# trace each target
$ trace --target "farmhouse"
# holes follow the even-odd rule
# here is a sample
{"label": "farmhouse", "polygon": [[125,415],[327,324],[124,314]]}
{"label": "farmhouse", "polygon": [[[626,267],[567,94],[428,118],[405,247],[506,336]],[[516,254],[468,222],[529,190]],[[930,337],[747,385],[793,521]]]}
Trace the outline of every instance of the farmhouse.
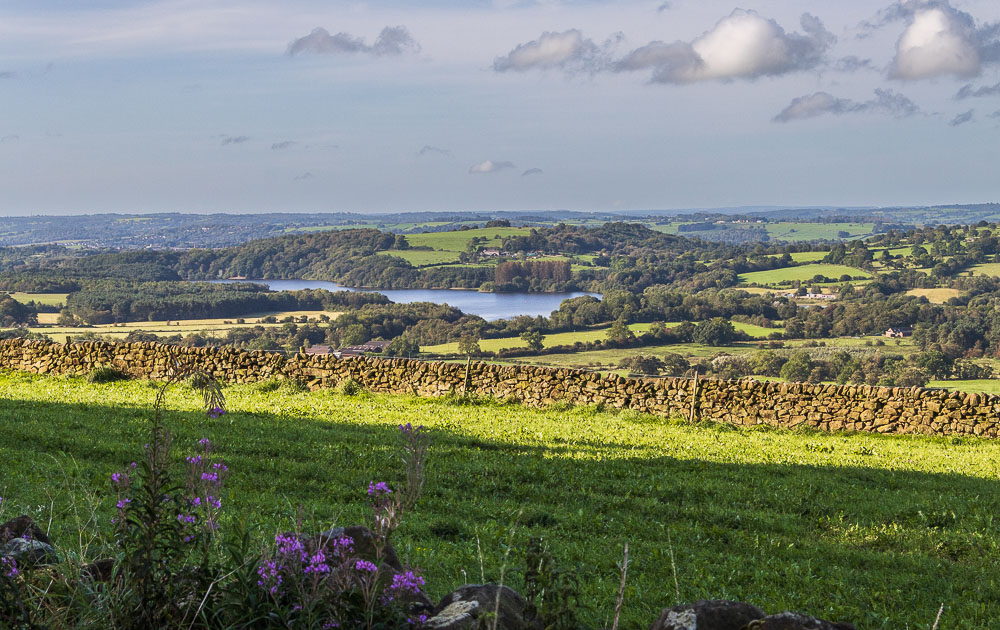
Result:
{"label": "farmhouse", "polygon": [[373,353],[382,353],[389,344],[389,341],[370,341],[363,344],[345,347],[341,348],[337,351],[340,356],[358,356],[368,352]]}
{"label": "farmhouse", "polygon": [[305,349],[305,354],[314,355],[326,355],[330,354],[332,350],[329,345],[312,345]]}
{"label": "farmhouse", "polygon": [[911,327],[891,327],[885,331],[884,336],[886,337],[897,338],[908,337],[912,335],[913,331]]}
{"label": "farmhouse", "polygon": [[490,258],[494,258],[505,257],[509,255],[508,252],[498,249],[493,248],[489,249],[483,249],[480,253],[483,257]]}

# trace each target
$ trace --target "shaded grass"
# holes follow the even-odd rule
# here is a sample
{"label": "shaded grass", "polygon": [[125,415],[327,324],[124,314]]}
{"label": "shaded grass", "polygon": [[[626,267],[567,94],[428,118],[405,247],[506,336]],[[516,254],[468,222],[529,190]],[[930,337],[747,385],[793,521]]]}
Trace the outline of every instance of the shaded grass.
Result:
{"label": "shaded grass", "polygon": [[[397,423],[407,421],[428,426],[433,438],[423,499],[394,539],[402,557],[423,569],[433,598],[464,582],[499,579],[506,541],[514,541],[513,560],[529,536],[542,536],[565,564],[584,566],[581,588],[590,624],[607,624],[616,590],[621,545],[628,540],[632,557],[622,627],[647,627],[663,606],[675,604],[669,550],[675,555],[682,601],[717,597],[750,601],[770,612],[792,609],[872,628],[926,627],[944,601],[946,628],[988,628],[1000,613],[997,529],[999,443],[984,440],[736,429],[725,426],[692,426],[631,412],[612,414],[589,408],[528,409],[484,401],[471,405],[387,395],[342,396],[331,393],[260,392],[254,385],[227,388],[231,413],[212,421],[199,412],[197,395],[180,386],[169,398],[167,421],[180,457],[199,437],[211,438],[231,467],[228,519],[249,518],[264,533],[290,527],[300,505],[310,526],[363,521],[366,513],[364,490],[370,480],[399,481],[394,468]],[[72,502],[60,480],[66,470],[75,484],[108,491],[108,474],[134,458],[147,433],[144,418],[156,393],[143,381],[90,386],[75,379],[0,374],[0,487],[6,514],[24,507],[44,523],[53,504],[53,534],[58,545],[74,539],[67,512]],[[507,568],[512,587],[521,588],[520,571]],[[112,513],[109,495],[100,512],[105,523]]]}

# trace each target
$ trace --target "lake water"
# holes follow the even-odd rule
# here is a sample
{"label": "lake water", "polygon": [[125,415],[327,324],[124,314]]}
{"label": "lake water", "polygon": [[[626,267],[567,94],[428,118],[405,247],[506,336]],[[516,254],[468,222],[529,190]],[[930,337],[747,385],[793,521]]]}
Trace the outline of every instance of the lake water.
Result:
{"label": "lake water", "polygon": [[421,302],[444,303],[456,307],[465,313],[478,315],[487,320],[506,319],[521,315],[535,316],[539,315],[548,316],[566,299],[588,295],[600,298],[600,294],[581,292],[543,293],[489,293],[472,290],[438,289],[395,289],[373,290],[344,287],[332,282],[313,280],[214,280],[219,283],[248,282],[263,284],[276,291],[287,291],[309,289],[325,289],[331,291],[362,291],[382,293],[395,303]]}

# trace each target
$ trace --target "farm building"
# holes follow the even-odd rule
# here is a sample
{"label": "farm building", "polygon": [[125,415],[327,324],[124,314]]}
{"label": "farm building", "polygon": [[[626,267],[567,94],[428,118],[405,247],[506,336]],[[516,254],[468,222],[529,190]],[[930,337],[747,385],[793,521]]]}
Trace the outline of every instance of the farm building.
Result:
{"label": "farm building", "polygon": [[885,337],[900,338],[904,337],[908,337],[912,335],[913,331],[911,327],[889,327],[884,334]]}

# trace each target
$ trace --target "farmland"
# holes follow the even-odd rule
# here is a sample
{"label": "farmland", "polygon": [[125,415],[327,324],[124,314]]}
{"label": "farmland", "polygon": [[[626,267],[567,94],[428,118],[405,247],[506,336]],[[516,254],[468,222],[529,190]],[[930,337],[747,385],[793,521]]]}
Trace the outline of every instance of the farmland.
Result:
{"label": "farmland", "polygon": [[[286,388],[264,394],[255,386],[228,387],[229,414],[207,420],[195,393],[180,385],[168,398],[168,423],[179,458],[202,436],[211,439],[231,468],[222,531],[245,518],[262,542],[271,533],[292,528],[299,512],[308,531],[366,519],[364,489],[372,478],[398,482],[393,447],[396,424],[407,421],[428,426],[433,437],[424,496],[393,539],[402,557],[422,570],[433,598],[464,582],[504,579],[516,589],[523,587],[520,551],[530,536],[542,536],[561,563],[588,567],[580,576],[585,622],[607,625],[617,586],[621,545],[628,541],[632,560],[622,626],[645,627],[664,605],[703,598],[738,598],[771,610],[793,609],[870,628],[925,627],[944,601],[948,628],[986,628],[1000,612],[991,585],[1000,580],[1000,570],[993,561],[1000,538],[991,523],[1000,505],[997,491],[1000,444],[986,440],[813,433],[687,425],[634,413],[613,414],[588,408],[529,409],[492,403],[454,406],[446,401],[368,394],[351,397],[324,392],[298,393]],[[91,386],[77,379],[18,375],[0,376],[0,414],[7,429],[0,438],[0,486],[5,514],[26,510],[51,529],[57,544],[78,548],[73,514],[96,508],[99,522],[106,523],[113,507],[107,484],[110,473],[135,458],[144,439],[145,415],[156,392],[141,381]],[[106,530],[88,537],[87,558],[99,557],[108,541]],[[679,592],[674,594],[673,555]]]}
{"label": "farmland", "polygon": [[870,273],[858,268],[835,264],[815,263],[764,271],[746,273],[739,276],[740,282],[746,284],[770,285],[789,284],[796,282],[807,282],[817,275],[821,275],[836,280],[845,274],[854,278],[871,278]]}

